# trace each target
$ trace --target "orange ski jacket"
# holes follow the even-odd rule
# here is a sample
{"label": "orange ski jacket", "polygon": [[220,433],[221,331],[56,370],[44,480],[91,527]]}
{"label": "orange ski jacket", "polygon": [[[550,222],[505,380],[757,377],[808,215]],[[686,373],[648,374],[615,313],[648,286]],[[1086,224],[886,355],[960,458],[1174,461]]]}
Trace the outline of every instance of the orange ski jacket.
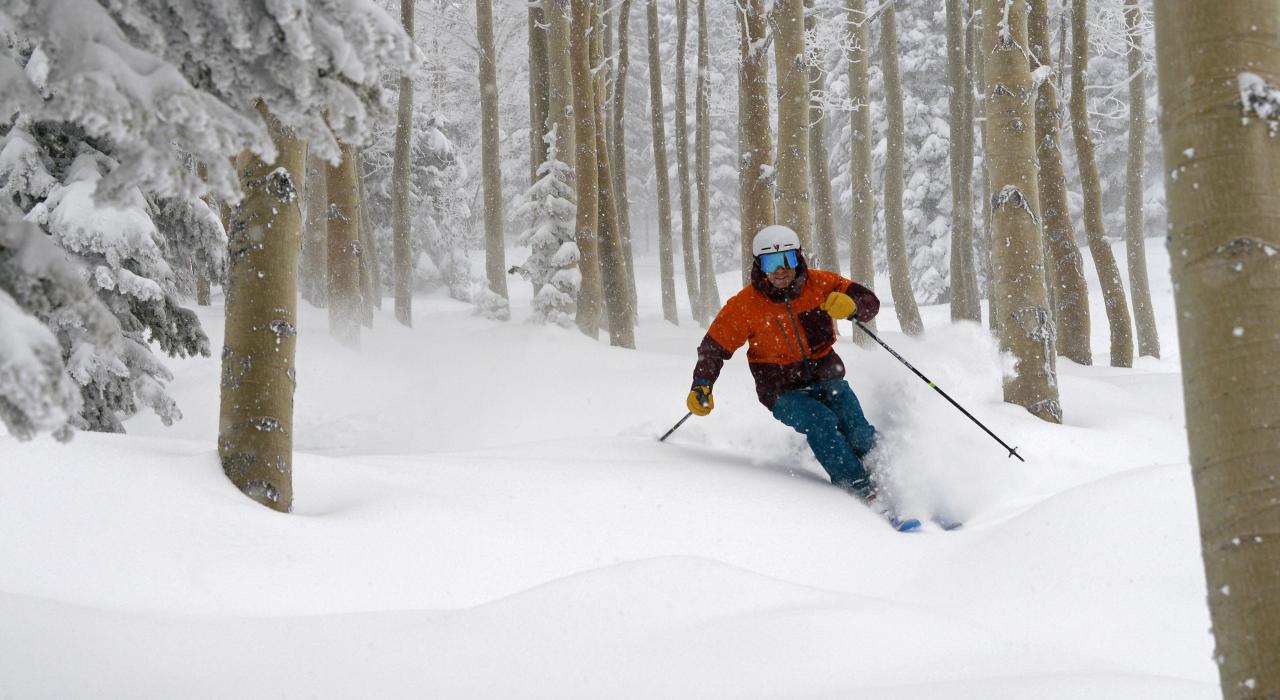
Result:
{"label": "orange ski jacket", "polygon": [[845,367],[833,348],[837,336],[835,322],[820,306],[831,292],[842,292],[852,297],[857,305],[856,319],[865,322],[872,320],[879,310],[879,300],[869,288],[831,272],[808,269],[802,255],[795,280],[787,289],[776,289],[764,275],[757,262],[752,269],[752,283],[730,299],[715,318],[698,349],[698,360],[693,377],[694,386],[714,384],[724,363],[744,344],[748,345],[747,361],[756,384],[759,401],[770,409],[781,393],[822,381],[843,378]]}

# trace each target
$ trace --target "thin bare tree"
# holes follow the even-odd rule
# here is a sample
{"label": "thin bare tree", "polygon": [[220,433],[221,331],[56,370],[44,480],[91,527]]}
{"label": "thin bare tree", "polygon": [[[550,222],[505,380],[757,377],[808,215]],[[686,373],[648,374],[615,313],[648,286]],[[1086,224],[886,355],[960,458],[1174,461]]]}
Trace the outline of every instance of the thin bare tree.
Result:
{"label": "thin bare tree", "polygon": [[696,230],[699,264],[699,287],[701,308],[708,321],[720,310],[720,300],[710,242],[709,204],[710,200],[710,106],[709,55],[707,27],[706,0],[697,0],[698,70],[695,91],[695,182],[698,201],[697,226]]}
{"label": "thin bare tree", "polygon": [[881,9],[881,58],[884,72],[887,153],[884,171],[884,210],[886,250],[890,276],[890,289],[898,321],[904,333],[914,336],[923,335],[924,329],[910,280],[909,257],[905,235],[903,205],[905,130],[903,107],[903,92],[899,64],[895,6],[890,2]]}
{"label": "thin bare tree", "polygon": [[658,210],[659,248],[662,301],[664,320],[679,325],[674,278],[674,263],[671,216],[671,198],[669,186],[664,117],[661,60],[658,37],[658,19],[657,0],[648,0],[646,8],[651,128]]}
{"label": "thin bare tree", "polygon": [[805,56],[804,0],[775,0],[772,17],[777,89],[778,114],[775,195],[777,221],[796,231],[804,250],[813,251],[808,155],[809,151],[809,79]]}
{"label": "thin bare tree", "polygon": [[[412,292],[413,256],[411,243],[410,212],[410,162],[412,145],[413,87],[412,77],[405,71],[400,75],[397,120],[392,171],[392,198],[393,274],[395,301],[395,316],[397,321],[406,326],[412,326]],[[401,0],[400,5],[402,23],[409,36],[414,37],[414,0]]]}
{"label": "thin bare tree", "polygon": [[[866,12],[865,0],[848,0],[846,22],[848,36],[846,53],[848,72],[849,95],[853,108],[850,114],[851,153],[850,174],[852,217],[850,274],[852,279],[870,288],[874,288],[874,247],[873,242],[874,198],[871,145],[873,134],[870,123],[869,67],[871,56],[869,44],[869,18]],[[875,342],[864,333],[856,333],[853,339],[861,345],[871,345]],[[874,318],[867,326],[876,331]]]}
{"label": "thin bare tree", "polygon": [[1127,54],[1129,73],[1129,144],[1125,196],[1125,228],[1126,254],[1133,305],[1139,356],[1160,357],[1160,347],[1147,272],[1145,242],[1144,206],[1143,202],[1147,119],[1146,100],[1146,62],[1143,47],[1144,18],[1142,9],[1137,0],[1127,0],[1124,12],[1126,26]]}
{"label": "thin bare tree", "polygon": [[974,257],[973,203],[971,186],[974,161],[973,132],[973,115],[971,111],[971,78],[966,60],[965,22],[967,14],[965,0],[946,0],[948,79],[950,85],[949,112],[951,123],[950,151],[949,155],[952,205],[951,258],[950,264],[951,294],[950,312],[952,321],[967,320],[981,322],[981,313]]}
{"label": "thin bare tree", "polygon": [[740,150],[739,154],[743,284],[749,283],[753,256],[750,239],[762,228],[775,222],[774,202],[769,172],[772,168],[773,150],[768,82],[769,65],[766,43],[768,23],[763,0],[743,0],[738,15],[740,41],[739,92],[739,108]]}

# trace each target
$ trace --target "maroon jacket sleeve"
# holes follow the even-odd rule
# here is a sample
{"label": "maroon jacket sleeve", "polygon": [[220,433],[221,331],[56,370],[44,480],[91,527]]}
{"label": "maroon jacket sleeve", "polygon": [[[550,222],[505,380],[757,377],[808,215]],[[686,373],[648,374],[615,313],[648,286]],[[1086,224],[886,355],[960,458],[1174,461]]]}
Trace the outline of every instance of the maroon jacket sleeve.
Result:
{"label": "maroon jacket sleeve", "polygon": [[856,282],[850,282],[845,292],[856,302],[857,308],[855,316],[856,320],[863,322],[869,322],[877,315],[880,307],[880,301],[874,292],[868,288]]}

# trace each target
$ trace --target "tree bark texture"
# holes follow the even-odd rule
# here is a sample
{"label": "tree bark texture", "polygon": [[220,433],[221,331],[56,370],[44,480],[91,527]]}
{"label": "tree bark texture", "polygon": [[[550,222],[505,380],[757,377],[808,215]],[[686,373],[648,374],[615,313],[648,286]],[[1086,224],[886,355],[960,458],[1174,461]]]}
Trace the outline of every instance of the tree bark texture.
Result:
{"label": "tree bark texture", "polygon": [[805,251],[813,251],[808,159],[809,145],[809,76],[804,57],[805,47],[803,0],[775,0],[772,18],[774,27],[773,42],[776,65],[778,116],[775,194],[777,222],[795,230]]}
{"label": "tree bark texture", "polygon": [[686,68],[687,24],[687,0],[675,0],[677,31],[675,98],[675,134],[677,169],[681,214],[681,236],[685,275],[692,316],[702,326],[708,325],[708,320],[700,305],[701,296],[696,253],[688,155]]}
{"label": "tree bark texture", "polygon": [[[576,324],[583,333],[593,338],[598,337],[603,302],[598,240],[599,224],[599,198],[595,111],[595,89],[590,58],[590,41],[570,41],[573,72],[573,116],[576,146],[575,161],[577,192],[576,241],[580,252],[579,265],[581,277],[577,308]],[[572,0],[572,37],[588,37],[593,24],[594,0]]]}
{"label": "tree bark texture", "polygon": [[1192,475],[1196,494],[1215,653],[1224,698],[1280,698],[1280,494],[1276,466],[1280,461],[1280,196],[1280,150],[1274,92],[1280,84],[1280,1],[1259,0],[1207,3],[1194,0],[1162,0],[1155,4],[1156,40],[1169,237]]}
{"label": "tree bark texture", "polygon": [[556,149],[572,170],[576,165],[576,131],[573,111],[575,97],[573,91],[572,75],[574,69],[572,65],[570,30],[571,0],[542,0],[544,16],[547,23],[548,102],[545,131],[550,131],[553,124],[558,124]]}
{"label": "tree bark texture", "polygon": [[546,161],[547,145],[544,138],[547,128],[548,96],[550,79],[547,56],[547,38],[546,21],[542,1],[528,3],[529,86],[530,144],[530,186],[538,181],[537,171],[541,164]]}
{"label": "tree bark texture", "polygon": [[305,220],[303,232],[301,276],[300,285],[302,298],[316,307],[325,307],[327,303],[327,250],[328,242],[327,219],[328,214],[327,171],[326,163],[312,153],[308,153],[305,160],[306,168],[304,183],[305,197]]}
{"label": "tree bark texture", "polygon": [[[981,183],[980,198],[982,215],[981,224],[976,233],[976,256],[984,294],[988,301],[988,324],[994,336],[997,332],[997,301],[994,291],[992,248],[993,234],[991,201],[992,197],[991,180],[988,163],[987,129],[980,128],[982,155],[978,178]],[[986,55],[982,49],[985,44],[985,35],[982,13],[986,10],[980,6],[986,0],[975,0],[979,5],[979,11],[975,13],[970,25],[970,38],[977,47],[974,53],[975,122],[986,125],[987,96],[985,71]]]}
{"label": "tree bark texture", "polygon": [[739,193],[742,224],[743,283],[747,285],[754,256],[751,247],[751,240],[758,231],[776,221],[771,181],[767,173],[773,162],[772,124],[768,84],[769,64],[765,41],[768,25],[762,0],[744,0],[742,11],[737,13],[740,33],[740,110],[739,127],[742,132],[739,164],[742,186]]}
{"label": "tree bark texture", "polygon": [[358,198],[355,150],[353,146],[343,143],[341,147],[341,161],[337,166],[326,164],[326,183],[329,205],[327,216],[328,241],[327,260],[327,287],[329,330],[341,343],[351,347],[359,346],[362,297],[360,290],[360,248],[358,236]]}
{"label": "tree bark texture", "polygon": [[[1046,80],[1038,87],[1035,117],[1042,227],[1048,256],[1046,260],[1047,278],[1052,284],[1050,299],[1057,329],[1057,353],[1085,366],[1092,364],[1090,315],[1088,291],[1083,268],[1083,259],[1077,243],[1068,205],[1068,193],[1061,149],[1061,128],[1057,88],[1052,81]],[[1048,10],[1048,0],[1032,0],[1029,21],[1029,38],[1034,61],[1040,66],[1052,66]]]}
{"label": "tree bark texture", "polygon": [[[810,87],[808,153],[813,209],[814,249],[808,263],[818,268],[839,273],[840,267],[834,217],[833,200],[828,160],[828,148],[826,136],[827,123],[822,94],[825,89],[825,73],[821,65],[808,66],[808,75]],[[816,29],[817,15],[811,12],[814,4],[813,0],[805,0],[806,16],[805,21],[806,31],[811,32]]]}
{"label": "tree bark texture", "polygon": [[[635,315],[627,282],[627,269],[621,243],[613,175],[609,155],[611,150],[606,137],[606,122],[605,107],[607,100],[604,70],[596,76],[593,114],[596,124],[595,132],[598,199],[598,250],[602,289],[606,306],[610,344],[615,346],[635,349],[634,322]],[[601,10],[597,5],[595,23],[596,28],[591,45],[591,65],[598,66],[607,62],[603,49],[603,39],[607,34],[601,23]]]}
{"label": "tree bark texture", "polygon": [[[871,289],[875,286],[873,231],[874,213],[874,192],[872,184],[872,166],[869,79],[870,52],[868,18],[865,9],[865,0],[848,0],[846,27],[849,35],[847,53],[849,97],[854,107],[850,115],[851,153],[850,174],[852,217],[850,275],[852,279]],[[866,333],[854,333],[855,342],[865,347],[874,346],[874,342]],[[874,319],[868,326],[874,333],[876,329]]]}
{"label": "tree bark texture", "polygon": [[620,237],[624,262],[626,266],[627,284],[631,308],[637,308],[638,298],[635,276],[626,152],[625,106],[626,88],[630,65],[629,52],[630,37],[629,24],[632,0],[621,0],[617,7],[617,65],[612,96],[613,103],[611,114],[613,137],[611,155],[611,167],[614,179],[613,187],[616,199]]}
{"label": "tree bark texture", "polygon": [[301,238],[301,211],[298,184],[303,178],[306,146],[259,104],[278,152],[276,163],[264,163],[247,150],[236,160],[245,197],[236,211],[229,234],[230,271],[226,300],[225,333],[222,364],[218,450],[223,472],[245,495],[275,510],[288,513],[292,504],[292,443],[296,329],[297,267]]}
{"label": "tree bark texture", "polygon": [[363,151],[358,151],[357,160],[357,170],[359,182],[360,213],[362,261],[366,261],[369,277],[367,293],[369,322],[365,325],[372,325],[372,309],[382,309],[382,288],[379,245],[372,223],[371,214],[367,192]]}
{"label": "tree bark texture", "polygon": [[882,10],[880,48],[884,74],[887,153],[884,171],[884,204],[885,236],[890,277],[890,287],[897,318],[904,333],[913,336],[922,335],[924,329],[910,281],[909,258],[905,236],[903,206],[905,131],[902,85],[899,67],[895,8],[891,4]]}
{"label": "tree bark texture", "polygon": [[971,81],[966,60],[965,9],[967,3],[963,0],[946,0],[948,79],[950,84],[949,115],[951,123],[950,140],[950,176],[952,188],[952,219],[950,273],[951,281],[951,321],[966,320],[981,322],[981,313],[974,262],[974,233],[971,183],[973,167],[973,116],[969,109]]}
{"label": "tree bark texture", "polygon": [[482,161],[486,260],[485,265],[489,290],[504,300],[509,299],[506,278],[505,245],[503,217],[502,178],[501,173],[499,139],[499,113],[496,77],[496,53],[494,45],[491,0],[476,0],[479,77],[481,104],[482,138]]}
{"label": "tree bark texture", "polygon": [[696,232],[698,249],[700,304],[707,324],[720,309],[720,300],[710,241],[709,205],[710,201],[710,108],[709,55],[707,27],[706,0],[697,0],[698,72],[695,88],[695,181],[698,201],[697,228]]}
{"label": "tree bark texture", "polygon": [[660,48],[658,38],[659,25],[658,20],[657,0],[647,0],[647,28],[648,62],[650,77],[650,110],[658,210],[659,250],[663,315],[665,320],[675,325],[679,324],[675,292],[671,210],[671,198],[669,186],[664,113]]}
{"label": "tree bark texture", "polygon": [[[393,276],[395,303],[395,316],[398,322],[406,326],[412,327],[412,299],[414,263],[411,241],[410,210],[410,163],[412,144],[413,94],[413,79],[406,70],[400,75],[396,130],[392,170],[392,198]],[[414,34],[414,0],[400,0],[401,17],[406,33],[412,38]]]}
{"label": "tree bark texture", "polygon": [[1116,367],[1131,367],[1133,352],[1132,332],[1127,301],[1116,261],[1105,235],[1102,206],[1101,183],[1096,163],[1095,148],[1088,121],[1086,88],[1088,65],[1088,0],[1072,0],[1072,28],[1073,66],[1071,80],[1071,119],[1084,200],[1083,224],[1100,282],[1110,329],[1110,365]]}
{"label": "tree bark texture", "polygon": [[1146,70],[1141,29],[1143,15],[1137,0],[1127,0],[1124,13],[1128,43],[1127,55],[1129,72],[1129,148],[1127,166],[1125,200],[1125,228],[1126,254],[1133,305],[1139,356],[1160,357],[1160,346],[1147,274],[1145,242],[1144,207],[1143,201],[1146,140]]}
{"label": "tree bark texture", "polygon": [[1062,419],[1056,376],[1054,331],[1043,277],[1043,249],[1038,215],[1039,209],[1030,67],[1023,47],[1028,46],[1026,3],[984,0],[984,42],[987,95],[986,121],[988,170],[993,191],[992,252],[998,335],[1002,351],[1011,352],[1017,362],[1013,373],[1004,379],[1004,401],[1025,407],[1029,412],[1046,421],[1060,423]]}

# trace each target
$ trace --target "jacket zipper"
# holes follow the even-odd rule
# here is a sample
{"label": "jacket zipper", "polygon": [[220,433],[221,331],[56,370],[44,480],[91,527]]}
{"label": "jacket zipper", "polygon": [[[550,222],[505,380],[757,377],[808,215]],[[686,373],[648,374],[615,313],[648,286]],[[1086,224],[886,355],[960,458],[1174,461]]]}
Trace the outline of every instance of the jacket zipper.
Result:
{"label": "jacket zipper", "polygon": [[790,304],[790,300],[785,300],[785,304],[795,332],[800,350],[803,360],[806,373],[810,384],[814,383],[814,378],[812,368],[808,354],[804,347],[804,341],[799,328],[797,320]]}

